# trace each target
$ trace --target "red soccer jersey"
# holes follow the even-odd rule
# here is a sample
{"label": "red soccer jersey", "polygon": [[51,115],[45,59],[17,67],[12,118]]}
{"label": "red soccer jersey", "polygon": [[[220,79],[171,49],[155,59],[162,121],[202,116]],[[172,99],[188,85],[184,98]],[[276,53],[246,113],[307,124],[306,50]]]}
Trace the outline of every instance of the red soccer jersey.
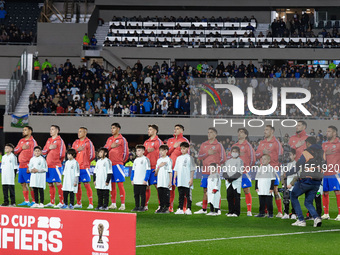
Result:
{"label": "red soccer jersey", "polygon": [[[324,172],[324,175],[328,176],[337,174],[339,172],[340,162],[340,142],[339,138],[336,138],[333,142],[329,142],[329,141],[323,143],[322,145],[323,151],[324,149],[325,156],[327,163],[327,171]],[[327,155],[326,152],[326,151],[330,149],[332,153],[332,154]]]}
{"label": "red soccer jersey", "polygon": [[[77,152],[76,161],[79,163],[80,169],[85,169],[90,168],[90,164],[91,162],[95,157],[95,149],[92,142],[89,138],[86,137],[82,142],[80,139],[78,139],[73,143],[72,148],[74,148]],[[77,149],[82,146],[84,146],[84,148],[82,151],[78,151]]]}
{"label": "red soccer jersey", "polygon": [[[14,150],[14,154],[19,155],[19,159],[18,157],[19,163],[19,168],[27,168],[30,160],[34,155],[34,147],[37,146],[37,143],[33,137],[32,135],[29,139],[22,138],[18,143]],[[29,148],[24,150],[22,148],[25,144],[29,146]]]}
{"label": "red soccer jersey", "polygon": [[[246,140],[242,143],[240,143],[238,142],[232,145],[232,149],[235,145],[236,146],[240,148],[240,156],[239,156],[242,160],[244,164],[245,170],[244,168],[244,173],[248,172],[247,171],[246,167],[250,167],[254,165],[256,161],[256,158],[255,151],[251,144]],[[231,152],[229,152],[228,157],[228,158],[230,157],[231,159]]]}
{"label": "red soccer jersey", "polygon": [[[129,156],[129,152],[128,143],[126,139],[120,134],[117,137],[111,136],[107,141],[104,147],[108,149],[109,151],[109,158],[111,161],[113,166],[114,165],[123,165],[127,160]],[[113,148],[111,147],[112,143],[117,143],[118,145],[117,147]]]}
{"label": "red soccer jersey", "polygon": [[[198,158],[199,160],[203,160],[203,165],[202,174],[207,175],[211,174],[210,173],[208,166],[213,163],[215,163],[219,165],[222,165],[226,160],[226,153],[221,143],[220,144],[216,138],[211,144],[209,140],[201,144],[199,153]],[[209,149],[215,151],[215,153],[211,155],[208,154]]]}
{"label": "red soccer jersey", "polygon": [[295,133],[297,134],[290,137],[289,142],[290,147],[296,150],[296,154],[295,161],[297,162],[301,156],[303,152],[306,148],[306,144],[305,143],[301,146],[297,148],[296,145],[299,141],[305,141],[308,137],[305,130],[304,130],[299,133]]}
{"label": "red soccer jersey", "polygon": [[270,153],[269,154],[271,158],[270,165],[274,167],[279,166],[280,166],[279,159],[279,155],[280,157],[283,153],[283,149],[281,144],[278,139],[274,136],[273,137],[269,142],[267,139],[262,140],[259,145],[256,151],[256,158],[258,159],[262,157],[264,153],[263,152],[264,149],[266,149],[270,151]]}
{"label": "red soccer jersey", "polygon": [[[48,139],[46,143],[42,152],[43,155],[47,155],[46,160],[48,167],[48,168],[52,168],[61,167],[63,161],[65,157],[66,148],[65,144],[63,140],[59,135],[55,139],[51,138]],[[50,145],[54,145],[58,146],[56,148],[51,150],[49,149]]]}
{"label": "red soccer jersey", "polygon": [[[159,152],[159,147],[164,143],[158,138],[157,134],[154,139],[149,138],[149,139],[144,142],[145,151],[144,155],[149,159],[151,167],[151,169],[155,169],[156,167],[157,161],[159,158],[160,157]],[[152,148],[155,149],[151,152],[147,152],[148,148]]]}
{"label": "red soccer jersey", "polygon": [[185,142],[189,143],[190,144],[189,140],[184,137],[183,134],[181,134],[176,137],[174,134],[174,137],[168,139],[167,144],[169,148],[168,154],[172,161],[172,165],[173,169],[174,169],[177,157],[181,155],[182,155],[180,146],[179,146],[176,148],[174,148],[175,143],[180,142],[180,143]]}

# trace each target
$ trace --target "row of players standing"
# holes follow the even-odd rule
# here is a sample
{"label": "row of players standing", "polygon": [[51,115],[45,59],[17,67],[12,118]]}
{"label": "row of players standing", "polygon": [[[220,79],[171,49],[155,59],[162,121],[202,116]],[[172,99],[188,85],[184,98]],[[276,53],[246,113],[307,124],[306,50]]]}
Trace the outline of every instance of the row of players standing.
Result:
{"label": "row of players standing", "polygon": [[[238,129],[238,142],[233,145],[240,148],[239,156],[242,160],[245,167],[250,167],[254,165],[255,161],[265,155],[270,155],[272,167],[280,166],[280,158],[283,154],[283,149],[279,141],[274,135],[275,129],[271,126],[266,126],[264,133],[264,138],[255,152],[248,140],[249,132],[243,128]],[[105,146],[109,151],[109,157],[113,166],[111,199],[112,203],[109,209],[116,209],[116,182],[120,191],[121,203],[120,210],[125,210],[125,192],[123,183],[125,179],[123,165],[129,154],[127,141],[120,133],[121,126],[117,123],[111,125],[112,136],[107,141]],[[53,124],[50,129],[50,137],[44,147],[43,154],[47,156],[48,171],[46,179],[49,185],[51,202],[46,206],[55,206],[55,183],[60,197],[58,207],[63,206],[63,195],[61,181],[61,168],[65,155],[65,145],[59,134],[60,128]],[[89,209],[93,208],[92,190],[89,184],[91,178],[88,170],[91,162],[95,156],[94,146],[87,136],[87,129],[83,127],[78,130],[78,138],[72,146],[77,152],[76,159],[80,166],[80,173],[76,208],[81,208],[81,198],[82,194],[81,181],[86,188],[89,201]],[[19,182],[22,186],[25,200],[21,205],[29,205],[29,193],[28,189],[29,175],[27,168],[30,159],[33,155],[33,149],[37,144],[32,135],[32,127],[24,127],[23,132],[23,137],[15,148],[14,153],[19,155]],[[202,144],[199,153],[199,159],[203,161],[203,168],[208,169],[212,163],[222,165],[227,159],[224,148],[217,140],[217,132],[214,128],[208,130],[208,141]],[[145,149],[145,155],[149,158],[152,171],[146,193],[146,210],[151,192],[150,186],[154,185],[157,189],[157,178],[154,173],[159,155],[159,147],[164,143],[157,137],[158,129],[157,125],[149,125],[148,131],[149,139],[144,143]],[[332,126],[327,129],[328,142],[323,144],[327,162],[330,166],[339,165],[340,156],[340,145],[336,128]],[[335,178],[324,179],[323,188],[324,219],[329,218],[329,191],[335,191],[339,209],[340,207],[340,186],[335,173],[324,173]],[[183,135],[184,127],[178,123],[174,130],[174,137],[169,139],[167,143],[169,149],[168,154],[175,167],[177,157],[181,155],[180,143],[189,141]],[[306,133],[307,124],[303,121],[299,121],[296,130],[296,135],[292,136],[289,141],[291,148],[296,150],[295,162],[299,159],[306,147],[305,140],[308,137]],[[245,193],[247,208],[247,215],[251,217],[252,200],[250,192],[251,178],[245,171],[242,176],[242,187]],[[206,213],[207,205],[207,187],[209,171],[202,172],[201,186],[204,190],[202,209],[195,213]],[[278,212],[277,217],[282,217],[282,206],[281,197],[278,191],[279,181],[277,177],[274,186],[274,194]],[[175,194],[174,184],[170,193],[170,211],[173,211],[173,205]]]}

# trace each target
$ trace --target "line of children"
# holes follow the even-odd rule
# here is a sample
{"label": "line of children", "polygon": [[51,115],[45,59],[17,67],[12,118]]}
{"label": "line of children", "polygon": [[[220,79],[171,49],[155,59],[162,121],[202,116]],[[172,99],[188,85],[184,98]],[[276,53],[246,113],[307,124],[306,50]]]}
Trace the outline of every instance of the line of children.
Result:
{"label": "line of children", "polygon": [[[6,154],[2,157],[1,172],[1,180],[3,189],[4,199],[4,203],[0,206],[16,206],[15,199],[15,173],[18,168],[18,166],[17,157],[13,154],[14,146],[14,145],[9,143],[5,145],[5,152]],[[9,203],[8,193],[10,196],[11,203]]]}
{"label": "line of children", "polygon": [[35,204],[32,205],[31,208],[44,208],[44,190],[46,186],[46,173],[48,170],[47,164],[45,158],[41,156],[42,152],[42,148],[40,146],[36,146],[35,148],[34,146],[34,157],[31,158],[28,165],[29,172],[31,173],[30,182],[30,186],[33,190],[34,192]]}
{"label": "line of children", "polygon": [[162,145],[159,147],[160,157],[157,161],[155,172],[155,176],[157,176],[157,186],[160,203],[160,207],[159,208],[155,213],[169,213],[170,199],[170,191],[172,187],[172,161],[169,156],[167,156],[168,150],[169,152],[169,147],[166,145]]}
{"label": "line of children", "polygon": [[[72,148],[67,150],[67,159],[68,159],[65,164],[63,175],[64,175],[62,188],[63,192],[64,200],[64,205],[60,208],[63,209],[74,209],[74,197],[75,195],[78,191],[78,185],[80,173],[80,167],[77,161],[75,160],[77,153],[75,149]],[[68,199],[70,196],[70,204]]]}
{"label": "line of children", "polygon": [[145,211],[144,204],[145,206],[146,196],[146,189],[151,172],[151,168],[149,159],[145,156],[144,155],[145,149],[144,145],[137,145],[136,148],[136,156],[137,156],[135,160],[132,168],[131,179],[131,184],[132,184],[134,188],[135,208],[131,211],[134,212],[141,212]]}

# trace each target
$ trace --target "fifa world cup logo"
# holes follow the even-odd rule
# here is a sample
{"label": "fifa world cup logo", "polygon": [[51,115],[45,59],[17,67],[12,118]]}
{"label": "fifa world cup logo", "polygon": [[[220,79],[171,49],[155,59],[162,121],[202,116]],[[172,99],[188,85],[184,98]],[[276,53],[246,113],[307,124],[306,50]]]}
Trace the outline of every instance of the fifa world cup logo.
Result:
{"label": "fifa world cup logo", "polygon": [[104,225],[100,223],[98,226],[98,230],[99,236],[98,244],[103,244],[102,236],[103,236],[104,229]]}

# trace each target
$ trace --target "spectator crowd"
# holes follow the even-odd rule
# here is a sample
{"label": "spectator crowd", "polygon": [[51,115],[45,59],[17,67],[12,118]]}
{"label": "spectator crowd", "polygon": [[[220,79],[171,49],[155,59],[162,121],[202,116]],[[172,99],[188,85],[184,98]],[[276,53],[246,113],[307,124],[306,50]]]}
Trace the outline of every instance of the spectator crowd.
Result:
{"label": "spectator crowd", "polygon": [[[97,115],[108,116],[181,116],[200,115],[200,109],[198,105],[200,98],[200,84],[207,83],[225,83],[234,84],[240,88],[246,93],[246,88],[252,86],[256,92],[253,97],[254,107],[258,109],[269,109],[272,104],[271,94],[273,87],[303,87],[312,92],[312,99],[304,105],[313,114],[312,118],[322,118],[338,119],[340,107],[340,88],[338,80],[340,73],[340,67],[331,62],[325,71],[319,66],[311,69],[307,66],[271,65],[262,65],[256,66],[250,61],[247,65],[242,61],[238,66],[234,61],[227,64],[221,62],[215,68],[206,62],[199,62],[197,66],[169,64],[165,61],[161,65],[157,62],[153,65],[144,65],[138,60],[132,68],[128,66],[124,71],[120,66],[114,68],[110,71],[93,61],[88,68],[84,65],[77,68],[68,60],[58,67],[45,60],[42,66],[42,90],[39,96],[31,94],[29,108],[30,114],[54,115],[91,116]],[[232,116],[232,96],[227,90],[220,93],[222,105],[209,104],[208,114],[218,116]],[[294,117],[305,116],[295,106],[289,105],[287,112],[288,117]],[[280,95],[278,107],[272,116],[280,116]],[[247,107],[245,113],[248,117],[251,113]]]}

